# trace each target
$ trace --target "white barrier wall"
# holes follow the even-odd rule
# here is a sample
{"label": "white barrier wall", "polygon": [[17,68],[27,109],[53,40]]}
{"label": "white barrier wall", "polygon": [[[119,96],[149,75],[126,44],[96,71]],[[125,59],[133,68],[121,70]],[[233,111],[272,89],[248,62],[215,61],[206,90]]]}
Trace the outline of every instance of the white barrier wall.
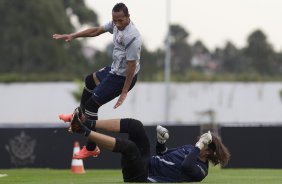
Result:
{"label": "white barrier wall", "polygon": [[[282,89],[282,83],[196,83],[172,83],[170,94],[169,124],[189,124],[213,122],[224,124],[280,124],[282,121],[282,102],[279,94]],[[74,83],[59,82],[57,83],[24,83],[0,84],[0,102],[1,106],[0,115],[0,124],[23,123],[39,123],[56,124],[61,122],[57,118],[59,113],[70,113],[79,103],[75,101],[70,93],[79,87]],[[138,82],[130,93],[122,106],[117,109],[113,109],[116,99],[101,107],[99,113],[99,119],[111,118],[128,117],[137,118],[146,124],[165,123],[165,85],[162,83],[144,83]]]}

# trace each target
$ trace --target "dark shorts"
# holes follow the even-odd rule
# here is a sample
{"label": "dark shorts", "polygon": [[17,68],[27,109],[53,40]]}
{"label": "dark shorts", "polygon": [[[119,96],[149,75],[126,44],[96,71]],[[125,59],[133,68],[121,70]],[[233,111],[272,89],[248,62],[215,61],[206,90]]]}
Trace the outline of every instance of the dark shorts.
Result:
{"label": "dark shorts", "polygon": [[[103,68],[100,70],[96,72],[96,76],[100,82],[100,84],[93,90],[93,94],[92,97],[94,100],[95,101],[101,105],[102,105],[112,100],[120,95],[122,91],[126,77],[113,74],[110,73],[110,66]],[[129,90],[131,90],[134,86],[137,80],[137,74],[136,74],[133,79]]]}

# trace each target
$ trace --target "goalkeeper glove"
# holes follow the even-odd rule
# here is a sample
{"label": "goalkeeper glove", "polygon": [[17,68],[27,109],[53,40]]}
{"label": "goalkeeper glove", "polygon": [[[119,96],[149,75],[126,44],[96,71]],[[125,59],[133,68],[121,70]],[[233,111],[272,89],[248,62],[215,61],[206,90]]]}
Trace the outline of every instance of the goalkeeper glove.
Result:
{"label": "goalkeeper glove", "polygon": [[203,146],[210,144],[212,141],[212,136],[209,130],[207,133],[202,134],[199,140],[196,144],[196,148],[197,147],[201,150],[205,147]]}
{"label": "goalkeeper glove", "polygon": [[157,140],[160,144],[164,144],[169,138],[169,133],[167,129],[159,125],[156,127],[157,135]]}

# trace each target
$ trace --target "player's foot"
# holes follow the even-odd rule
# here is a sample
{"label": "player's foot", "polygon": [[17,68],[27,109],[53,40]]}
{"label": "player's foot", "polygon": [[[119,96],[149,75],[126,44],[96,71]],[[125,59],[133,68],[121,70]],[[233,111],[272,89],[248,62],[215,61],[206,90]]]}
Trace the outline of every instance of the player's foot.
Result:
{"label": "player's foot", "polygon": [[100,152],[100,150],[98,146],[96,146],[95,150],[91,151],[88,151],[86,148],[86,146],[83,146],[83,147],[78,153],[73,155],[73,158],[76,159],[84,159],[88,157],[95,157],[99,156]]}
{"label": "player's foot", "polygon": [[[59,115],[59,119],[64,121],[65,122],[71,122],[73,117],[74,113],[70,113],[72,114],[61,114]],[[77,107],[75,110],[76,112],[76,110],[78,111],[78,115],[79,119],[83,122],[85,121],[85,115],[84,115],[82,110],[81,107]]]}
{"label": "player's foot", "polygon": [[65,114],[61,114],[59,115],[59,119],[64,121],[65,122],[71,122],[73,115],[73,113],[67,115]]}
{"label": "player's foot", "polygon": [[81,133],[82,128],[82,124],[79,118],[79,111],[77,107],[74,111],[71,121],[70,128],[69,126],[69,131],[73,133],[75,132],[76,133]]}

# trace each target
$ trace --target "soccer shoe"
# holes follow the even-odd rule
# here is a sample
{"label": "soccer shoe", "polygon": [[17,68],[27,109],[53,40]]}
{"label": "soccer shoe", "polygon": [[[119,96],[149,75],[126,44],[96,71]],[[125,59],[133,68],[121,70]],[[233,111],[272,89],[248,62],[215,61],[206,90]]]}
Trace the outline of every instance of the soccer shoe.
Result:
{"label": "soccer shoe", "polygon": [[72,113],[68,115],[64,114],[60,114],[59,117],[59,119],[64,121],[65,122],[71,122],[73,115],[73,113]]}
{"label": "soccer shoe", "polygon": [[162,144],[164,144],[167,140],[168,138],[169,140],[169,133],[167,129],[159,125],[156,127],[157,135],[157,141]]}
{"label": "soccer shoe", "polygon": [[84,147],[77,153],[73,155],[73,159],[84,159],[88,157],[98,157],[100,153],[100,150],[98,146],[96,146],[95,150],[91,151],[88,151],[86,148],[86,146],[82,146]]}
{"label": "soccer shoe", "polygon": [[69,132],[81,133],[82,128],[82,124],[79,118],[79,110],[76,108],[73,114],[71,121],[71,125],[69,129],[70,130],[72,130]]}
{"label": "soccer shoe", "polygon": [[[65,114],[61,114],[59,115],[59,119],[64,121],[65,122],[71,122],[73,117],[74,113],[72,113],[67,115]],[[85,115],[84,115],[82,110],[81,107],[78,107],[74,110],[78,110],[78,114],[79,118],[82,122],[84,122],[86,118],[85,119]]]}

